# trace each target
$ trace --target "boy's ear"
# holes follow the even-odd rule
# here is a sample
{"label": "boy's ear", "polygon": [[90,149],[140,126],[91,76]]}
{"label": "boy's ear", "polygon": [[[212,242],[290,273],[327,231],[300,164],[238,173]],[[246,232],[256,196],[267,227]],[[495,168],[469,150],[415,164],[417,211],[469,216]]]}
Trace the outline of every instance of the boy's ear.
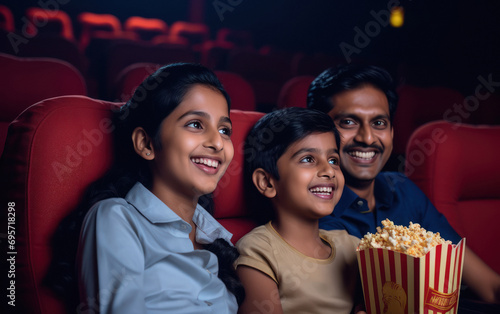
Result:
{"label": "boy's ear", "polygon": [[276,195],[276,191],[274,183],[274,179],[268,172],[261,168],[259,168],[253,171],[252,178],[253,182],[259,192],[263,195],[268,198],[274,198]]}
{"label": "boy's ear", "polygon": [[149,160],[153,160],[155,156],[154,149],[152,144],[152,140],[146,132],[142,127],[138,127],[133,130],[132,136],[132,140],[135,152],[144,159]]}

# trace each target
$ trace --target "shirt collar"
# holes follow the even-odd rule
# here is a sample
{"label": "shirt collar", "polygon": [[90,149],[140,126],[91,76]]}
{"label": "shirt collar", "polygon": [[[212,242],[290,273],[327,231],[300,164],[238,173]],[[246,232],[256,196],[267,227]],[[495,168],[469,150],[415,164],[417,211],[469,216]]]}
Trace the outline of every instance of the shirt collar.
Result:
{"label": "shirt collar", "polygon": [[359,198],[358,195],[345,185],[344,186],[344,187],[341,198],[335,207],[332,214],[338,217],[342,216],[345,211]]}
{"label": "shirt collar", "polygon": [[[392,183],[387,180],[391,179],[383,175],[383,173],[379,173],[375,179],[375,184],[374,191],[376,202],[376,206],[377,210],[384,208],[390,208],[393,202],[394,195],[393,191],[394,189]],[[335,207],[333,212],[333,216],[341,217],[348,208],[353,208],[355,202],[361,199],[359,196],[346,185],[344,185],[343,193],[339,201]]]}
{"label": "shirt collar", "polygon": [[[125,200],[135,207],[141,214],[153,224],[164,223],[169,223],[183,220],[164,203],[139,182],[137,182],[126,195]],[[193,218],[193,222],[197,225],[196,239],[198,243],[204,244],[211,243],[218,238],[222,238],[231,243],[230,241],[232,234],[225,229],[217,220],[204,209],[201,205],[197,204]]]}

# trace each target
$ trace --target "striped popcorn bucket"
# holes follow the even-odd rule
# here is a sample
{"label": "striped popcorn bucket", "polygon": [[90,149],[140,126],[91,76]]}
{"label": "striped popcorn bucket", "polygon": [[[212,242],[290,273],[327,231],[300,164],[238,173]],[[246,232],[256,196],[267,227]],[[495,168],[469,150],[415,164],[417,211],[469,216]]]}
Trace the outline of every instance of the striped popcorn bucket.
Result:
{"label": "striped popcorn bucket", "polygon": [[465,238],[456,245],[441,244],[430,250],[425,256],[418,258],[409,255],[380,248],[371,248],[358,251],[357,255],[367,313],[427,313],[431,314],[444,313],[457,313],[464,256]]}

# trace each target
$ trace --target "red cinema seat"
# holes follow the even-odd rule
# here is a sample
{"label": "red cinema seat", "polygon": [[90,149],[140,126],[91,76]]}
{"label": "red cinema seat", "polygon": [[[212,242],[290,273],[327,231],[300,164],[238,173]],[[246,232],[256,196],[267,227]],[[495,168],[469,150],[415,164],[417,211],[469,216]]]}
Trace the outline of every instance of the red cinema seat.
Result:
{"label": "red cinema seat", "polygon": [[210,36],[210,31],[207,25],[202,23],[194,23],[182,21],[176,21],[171,25],[170,32],[171,36],[178,36],[187,38],[192,46],[198,45],[208,40]]}
{"label": "red cinema seat", "polygon": [[111,44],[108,48],[106,55],[107,72],[106,75],[107,80],[108,96],[113,93],[112,89],[121,71],[125,69],[128,66],[137,63],[147,63],[166,64],[178,62],[195,62],[196,60],[194,53],[189,48],[181,47],[171,47],[142,42],[125,41]]}
{"label": "red cinema seat", "polygon": [[234,49],[235,45],[231,42],[213,41],[208,41],[204,42],[199,48],[200,52],[200,62],[207,67],[216,70],[225,70],[227,66],[228,59],[230,52]]}
{"label": "red cinema seat", "polygon": [[161,65],[154,63],[135,63],[129,66],[128,66],[120,72],[116,81],[115,88],[115,98],[121,101],[127,101],[131,98],[134,93],[136,88],[144,81],[144,79],[156,71]]}
{"label": "red cinema seat", "polygon": [[168,33],[168,28],[167,24],[163,20],[154,18],[146,18],[138,16],[131,16],[125,21],[124,26],[124,31],[135,32],[140,39],[145,41],[149,41],[156,36],[160,35],[164,35]]}
{"label": "red cinema seat", "polygon": [[307,75],[305,76],[299,76],[292,78],[285,83],[281,89],[278,99],[278,108],[297,107],[307,108],[307,96],[309,87],[315,77]]}
{"label": "red cinema seat", "polygon": [[230,97],[231,101],[231,108],[236,109],[248,111],[254,111],[256,107],[255,95],[252,87],[249,82],[240,75],[235,73],[224,71],[215,71],[215,73],[223,85]]}
{"label": "red cinema seat", "polygon": [[[215,71],[215,73],[227,91],[231,99],[231,108],[236,109],[250,111],[255,110],[255,97],[252,87],[244,78],[237,74],[223,71]],[[115,98],[121,101],[127,101],[133,94],[135,90],[145,78],[156,71],[161,65],[154,63],[136,63],[127,67],[119,74],[115,84]]]}
{"label": "red cinema seat", "polygon": [[325,70],[331,67],[333,67],[339,64],[345,63],[345,60],[341,57],[325,54],[317,53],[319,54],[308,54],[298,53],[293,57],[291,68],[292,74],[296,76],[309,75],[317,76]]}
{"label": "red cinema seat", "polygon": [[81,50],[84,51],[94,37],[115,38],[119,38],[122,34],[122,26],[120,20],[115,16],[111,14],[99,14],[88,12],[81,12],[77,17],[81,28],[81,32],[79,40]]}
{"label": "red cinema seat", "polygon": [[500,240],[497,223],[500,216],[500,165],[497,158],[500,153],[500,126],[478,126],[453,124],[443,121],[436,121],[424,125],[417,129],[410,138],[406,153],[406,173],[412,181],[418,185],[429,198],[439,211],[445,215],[452,226],[462,237],[466,237],[467,245],[495,271],[500,274],[500,256],[492,244]]}
{"label": "red cinema seat", "polygon": [[[69,312],[51,290],[42,283],[43,279],[47,272],[52,256],[51,240],[55,230],[62,219],[75,209],[86,187],[93,181],[104,174],[111,164],[111,110],[116,104],[91,99],[84,96],[63,96],[45,100],[36,104],[25,111],[10,125],[6,146],[0,165],[0,174],[1,202],[15,202],[16,232],[16,310],[20,313],[56,314]],[[2,225],[7,226],[5,218],[6,213],[2,213]]]}
{"label": "red cinema seat", "polygon": [[26,10],[26,16],[29,22],[26,29],[27,34],[32,37],[40,33],[56,34],[69,40],[74,40],[74,36],[72,22],[69,16],[66,12],[59,10],[47,10],[35,7],[31,7]]}
{"label": "red cinema seat", "polygon": [[252,33],[247,31],[230,29],[231,28],[222,28],[217,31],[216,37],[216,41],[222,43],[233,43],[236,47],[252,49],[254,46]]}
{"label": "red cinema seat", "polygon": [[2,29],[9,32],[14,32],[15,28],[13,15],[11,11],[7,6],[1,5],[0,6],[0,29]]}
{"label": "red cinema seat", "polygon": [[256,101],[258,108],[266,112],[272,110],[277,104],[277,99],[282,85],[289,79],[290,69],[289,60],[279,55],[270,54],[266,55],[253,51],[245,50],[233,50],[228,57],[228,62],[227,71],[233,72],[239,74],[249,81],[255,91]]}
{"label": "red cinema seat", "polygon": [[8,52],[19,57],[40,57],[53,58],[65,61],[69,63],[79,70],[84,76],[87,71],[87,60],[83,53],[80,50],[76,42],[57,35],[52,35],[46,34],[44,35],[39,35],[32,38],[28,41],[17,46],[17,51]]}
{"label": "red cinema seat", "polygon": [[81,74],[70,64],[60,60],[47,58],[19,58],[5,54],[0,54],[0,69],[2,69],[2,74],[0,77],[0,108],[2,108],[0,115],[0,154],[2,150],[5,140],[7,126],[12,121],[25,109],[35,103],[44,99],[64,95],[86,95],[86,87],[85,82]]}
{"label": "red cinema seat", "polygon": [[232,110],[230,116],[233,126],[233,133],[231,137],[234,148],[234,157],[226,172],[219,182],[217,189],[213,192],[215,209],[214,215],[222,225],[230,231],[233,235],[232,242],[235,243],[244,235],[255,227],[256,225],[249,212],[251,209],[246,206],[245,198],[244,165],[244,142],[250,130],[253,126],[264,114],[259,112]]}
{"label": "red cinema seat", "polygon": [[447,114],[452,112],[454,104],[462,104],[464,100],[463,95],[457,91],[443,86],[423,87],[407,84],[399,87],[397,91],[399,98],[398,106],[393,120],[394,132],[394,143],[393,154],[404,154],[407,143],[413,131],[418,127],[430,121],[442,120],[446,120]]}
{"label": "red cinema seat", "polygon": [[[113,126],[111,118],[112,111],[122,104],[92,99],[85,96],[63,96],[45,100],[34,105],[25,111],[10,125],[6,149],[0,164],[0,201],[5,204],[15,203],[16,235],[16,309],[21,313],[55,314],[75,312],[75,309],[65,309],[65,306],[43,282],[53,255],[52,238],[58,225],[77,206],[89,184],[103,175],[112,164],[112,134]],[[233,127],[232,139],[235,151],[233,160],[214,193],[215,211],[214,215],[233,235],[234,242],[255,226],[246,211],[244,198],[243,165],[243,141],[251,127],[264,114],[260,113],[231,110],[231,116]],[[3,210],[0,215],[2,228],[7,226],[7,210]]]}
{"label": "red cinema seat", "polygon": [[470,117],[471,123],[478,124],[496,125],[500,125],[500,93],[490,93],[480,99],[476,98],[478,103],[473,102],[472,100],[469,108],[475,110],[465,111],[465,115],[470,113]]}

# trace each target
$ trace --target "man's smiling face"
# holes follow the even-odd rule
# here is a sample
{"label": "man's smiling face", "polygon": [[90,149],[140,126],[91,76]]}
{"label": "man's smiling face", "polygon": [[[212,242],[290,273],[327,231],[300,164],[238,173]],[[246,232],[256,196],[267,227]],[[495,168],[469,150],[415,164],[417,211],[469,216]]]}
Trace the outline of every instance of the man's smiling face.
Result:
{"label": "man's smiling face", "polygon": [[380,90],[370,85],[364,85],[356,89],[345,91],[335,95],[331,99],[334,108],[328,112],[341,135],[340,160],[342,170],[346,178],[346,184],[353,185],[360,181],[372,181],[382,169],[391,155],[393,144],[393,129],[390,120],[389,106],[386,95]]}

